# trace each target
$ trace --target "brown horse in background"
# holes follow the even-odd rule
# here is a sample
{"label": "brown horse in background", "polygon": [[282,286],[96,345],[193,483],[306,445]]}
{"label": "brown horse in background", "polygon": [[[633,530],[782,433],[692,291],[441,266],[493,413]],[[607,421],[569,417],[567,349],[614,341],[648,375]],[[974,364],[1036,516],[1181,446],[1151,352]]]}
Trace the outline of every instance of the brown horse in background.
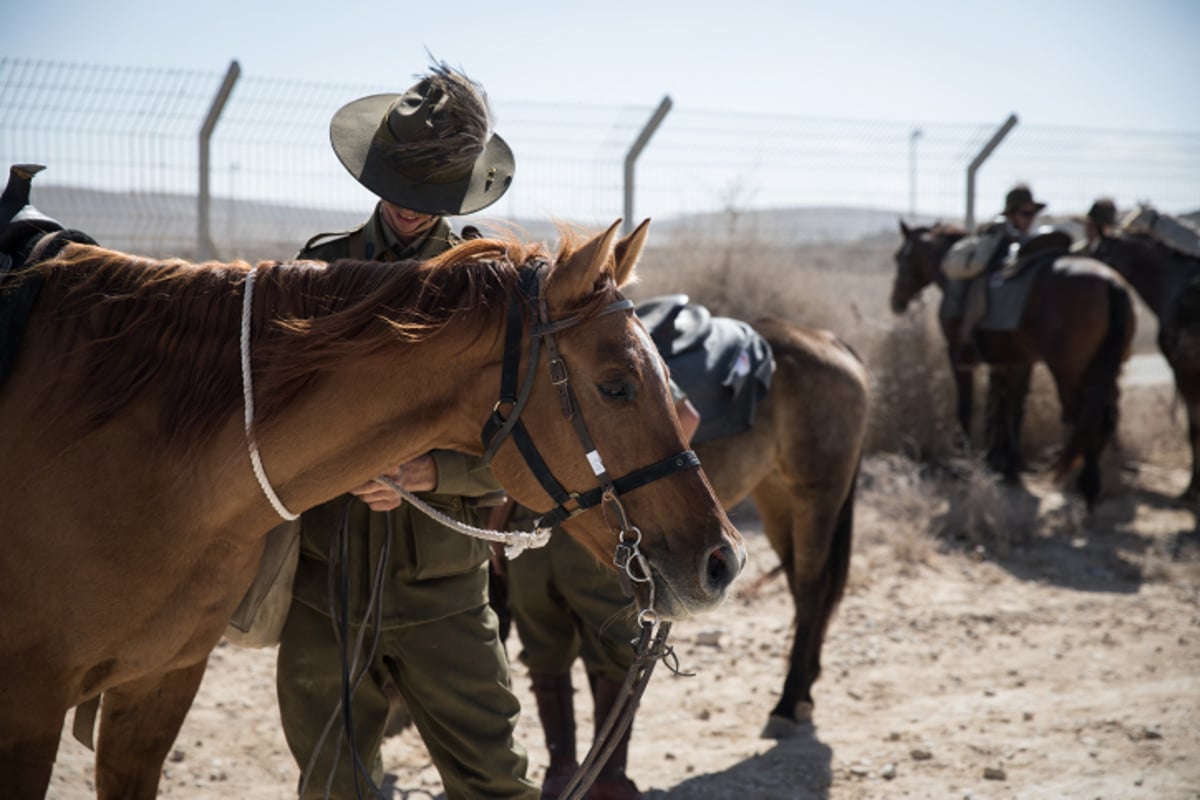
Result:
{"label": "brown horse in background", "polygon": [[749,497],[759,512],[767,539],[779,559],[795,604],[795,629],[783,691],[762,733],[765,738],[784,738],[795,734],[798,725],[811,719],[813,707],[812,687],[821,671],[820,655],[827,628],[845,588],[850,565],[856,484],[867,430],[869,385],[866,369],[851,349],[832,333],[773,319],[761,319],[751,325],[771,346],[776,365],[770,389],[759,405],[751,428],[741,433],[707,441],[694,446],[706,474],[726,510]]}
{"label": "brown horse in background", "polygon": [[1117,270],[1134,288],[1157,318],[1159,326],[1157,343],[1173,372],[1176,387],[1186,406],[1192,459],[1191,479],[1180,499],[1193,503],[1200,502],[1200,259],[1176,251],[1147,234],[1120,231],[1103,236],[1094,255]]}
{"label": "brown horse in background", "polygon": [[[1013,331],[975,330],[975,344],[982,361],[989,365],[987,458],[990,465],[1015,482],[1021,469],[1020,427],[1033,364],[1043,361],[1054,380],[1067,437],[1054,469],[1056,479],[1061,480],[1082,460],[1078,485],[1090,509],[1094,507],[1100,493],[1100,455],[1118,425],[1119,372],[1128,355],[1136,324],[1131,296],[1121,277],[1097,260],[1079,256],[1063,256],[1041,269],[1034,279],[1018,328]],[[903,242],[895,255],[897,269],[890,301],[893,312],[903,314],[911,300],[932,283],[944,290],[948,281],[940,266],[949,248],[967,234],[964,229],[945,225],[911,228],[900,222]],[[955,368],[953,346],[949,348],[957,395],[957,417],[968,442],[971,438],[973,371]],[[959,334],[943,315],[939,316],[948,347]]]}
{"label": "brown horse in background", "polygon": [[[474,239],[429,262],[241,263],[158,262],[79,243],[9,279],[3,292],[42,281],[11,373],[0,389],[0,609],[0,774],[7,799],[44,798],[67,710],[102,694],[95,781],[100,798],[154,798],[163,763],[201,682],[207,658],[256,572],[266,532],[280,521],[267,495],[273,485],[284,513],[313,507],[435,447],[482,454],[480,430],[493,413],[503,362],[508,307],[529,331],[537,319],[536,304],[520,300],[519,267],[546,263],[544,297],[574,389],[574,413],[585,420],[613,477],[672,460],[686,450],[661,361],[617,289],[631,278],[646,236],[646,224],[618,243],[615,226],[586,242],[566,237],[557,255],[508,239]],[[652,568],[659,615],[669,620],[716,607],[744,561],[744,546],[700,470],[684,467],[619,498],[644,535],[641,547]],[[519,349],[536,378],[522,417],[551,471],[568,492],[596,488],[595,453],[586,457],[547,369],[529,361],[530,335]],[[492,462],[496,475],[513,497],[539,511],[551,505],[516,446],[506,441]],[[600,559],[610,563],[618,535],[595,508],[563,526]],[[252,382],[240,377],[239,330],[247,323]],[[243,417],[243,392],[250,384],[259,413],[249,438]],[[249,442],[260,448],[267,480],[254,481]],[[246,316],[241,312],[254,274],[258,283]]]}

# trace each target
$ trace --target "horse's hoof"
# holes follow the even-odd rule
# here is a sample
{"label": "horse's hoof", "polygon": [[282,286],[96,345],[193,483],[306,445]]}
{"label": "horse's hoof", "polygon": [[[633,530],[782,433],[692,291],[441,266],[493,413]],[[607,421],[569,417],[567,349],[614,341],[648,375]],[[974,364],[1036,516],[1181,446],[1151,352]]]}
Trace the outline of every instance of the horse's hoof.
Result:
{"label": "horse's hoof", "polygon": [[760,734],[760,738],[781,740],[795,737],[812,728],[813,703],[805,701],[800,701],[794,706],[795,718],[790,718],[775,714],[770,715],[769,720]]}
{"label": "horse's hoof", "polygon": [[795,721],[778,715],[771,715],[767,723],[761,733],[759,738],[779,740],[788,739],[797,735],[799,726]]}

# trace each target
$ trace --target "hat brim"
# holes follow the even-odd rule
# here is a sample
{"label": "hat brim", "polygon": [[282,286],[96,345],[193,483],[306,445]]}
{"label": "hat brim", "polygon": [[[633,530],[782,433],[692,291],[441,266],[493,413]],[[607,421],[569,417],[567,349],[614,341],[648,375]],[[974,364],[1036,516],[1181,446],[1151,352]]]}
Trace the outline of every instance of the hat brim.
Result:
{"label": "hat brim", "polygon": [[400,173],[385,160],[376,142],[376,133],[390,106],[401,95],[382,94],[361,98],[345,105],[335,113],[330,125],[330,137],[334,151],[345,168],[366,188],[379,197],[403,208],[423,213],[442,215],[468,214],[484,209],[499,200],[511,184],[515,168],[515,160],[511,149],[503,139],[495,134],[491,136],[468,176],[458,180],[441,183],[414,180]]}
{"label": "hat brim", "polygon": [[[1032,205],[1035,209],[1035,213],[1039,213],[1047,207],[1047,203],[1033,202],[1028,205]],[[1013,213],[1026,204],[1022,203],[1021,206],[1005,209],[1004,214]]]}

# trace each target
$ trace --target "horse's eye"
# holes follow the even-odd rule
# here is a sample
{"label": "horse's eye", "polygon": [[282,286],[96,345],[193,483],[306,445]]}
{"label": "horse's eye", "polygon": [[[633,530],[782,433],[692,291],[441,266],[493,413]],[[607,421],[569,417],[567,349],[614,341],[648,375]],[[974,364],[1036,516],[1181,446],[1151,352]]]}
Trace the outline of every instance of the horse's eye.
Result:
{"label": "horse's eye", "polygon": [[636,394],[636,389],[631,383],[621,380],[614,380],[597,384],[597,388],[602,397],[612,402],[624,404],[632,401]]}

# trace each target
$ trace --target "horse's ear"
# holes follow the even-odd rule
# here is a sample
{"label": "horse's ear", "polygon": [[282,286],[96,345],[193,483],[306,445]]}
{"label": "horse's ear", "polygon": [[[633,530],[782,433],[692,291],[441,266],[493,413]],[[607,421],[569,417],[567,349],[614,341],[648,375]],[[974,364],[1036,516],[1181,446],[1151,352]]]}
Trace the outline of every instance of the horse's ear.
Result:
{"label": "horse's ear", "polygon": [[903,220],[904,219],[899,219],[899,225],[901,232],[905,239],[909,239],[911,235],[911,231]]}
{"label": "horse's ear", "polygon": [[621,221],[618,219],[607,231],[593,238],[560,260],[552,273],[546,296],[553,307],[569,306],[593,294],[595,282],[608,263]]}
{"label": "horse's ear", "polygon": [[648,233],[649,219],[647,218],[631,233],[617,241],[614,249],[615,261],[614,277],[618,287],[623,287],[633,280],[635,267],[644,248]]}

